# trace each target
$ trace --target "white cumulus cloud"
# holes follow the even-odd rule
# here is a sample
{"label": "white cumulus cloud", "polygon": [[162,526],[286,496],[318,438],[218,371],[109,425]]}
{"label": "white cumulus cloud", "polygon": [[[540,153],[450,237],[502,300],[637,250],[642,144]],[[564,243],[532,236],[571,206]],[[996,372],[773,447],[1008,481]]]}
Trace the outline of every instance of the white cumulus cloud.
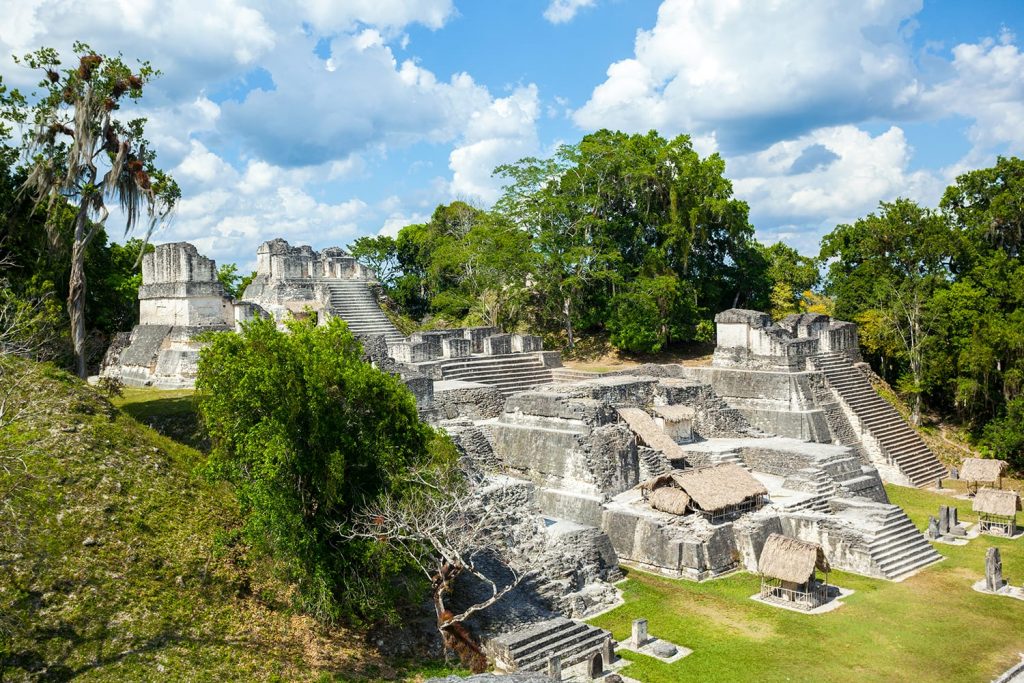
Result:
{"label": "white cumulus cloud", "polygon": [[576,14],[582,9],[593,6],[597,0],[552,0],[542,15],[546,20],[555,24],[568,22],[575,18]]}

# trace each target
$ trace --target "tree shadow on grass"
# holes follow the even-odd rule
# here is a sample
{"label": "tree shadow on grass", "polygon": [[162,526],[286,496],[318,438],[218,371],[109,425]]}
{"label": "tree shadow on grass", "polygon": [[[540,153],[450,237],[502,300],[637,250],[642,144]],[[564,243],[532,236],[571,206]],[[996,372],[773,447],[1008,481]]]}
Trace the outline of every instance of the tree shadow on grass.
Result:
{"label": "tree shadow on grass", "polygon": [[126,402],[121,405],[122,410],[137,421],[153,429],[162,435],[184,445],[205,452],[209,450],[210,444],[208,436],[199,417],[197,402],[194,395],[161,397],[154,391],[154,395]]}

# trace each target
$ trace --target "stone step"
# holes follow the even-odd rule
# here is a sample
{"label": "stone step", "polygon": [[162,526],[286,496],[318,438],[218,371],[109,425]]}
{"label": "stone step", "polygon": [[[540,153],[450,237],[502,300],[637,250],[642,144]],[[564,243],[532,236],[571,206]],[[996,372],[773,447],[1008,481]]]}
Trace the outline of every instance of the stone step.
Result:
{"label": "stone step", "polygon": [[488,365],[523,364],[540,364],[541,360],[537,355],[531,354],[514,353],[495,356],[475,356],[447,361],[440,366],[442,370],[446,371],[459,369],[465,367],[480,367]]}
{"label": "stone step", "polygon": [[920,552],[908,554],[905,558],[898,562],[889,563],[879,567],[885,577],[894,580],[928,565],[940,560],[942,556],[937,553],[932,547],[928,549],[921,549]]}
{"label": "stone step", "polygon": [[517,662],[522,662],[524,658],[529,657],[550,648],[553,644],[558,643],[577,636],[588,636],[591,630],[587,624],[581,622],[567,621],[559,624],[537,634],[531,638],[511,647],[510,652]]}
{"label": "stone step", "polygon": [[545,376],[550,376],[549,371],[541,367],[529,367],[521,366],[498,371],[477,372],[465,371],[454,373],[444,372],[444,379],[462,379],[471,377],[479,381],[509,379],[524,376],[532,376],[542,372]]}
{"label": "stone step", "polygon": [[605,640],[609,637],[599,629],[594,629],[594,631],[571,637],[553,643],[548,647],[524,658],[520,662],[517,658],[517,668],[526,671],[545,671],[548,659],[552,656],[560,656],[562,667],[568,667],[580,662],[593,652],[599,652]]}

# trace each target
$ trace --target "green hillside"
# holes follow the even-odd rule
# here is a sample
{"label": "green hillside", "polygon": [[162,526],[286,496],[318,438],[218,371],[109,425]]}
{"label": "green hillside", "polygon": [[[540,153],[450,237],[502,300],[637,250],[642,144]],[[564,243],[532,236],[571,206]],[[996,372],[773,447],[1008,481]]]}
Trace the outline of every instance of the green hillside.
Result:
{"label": "green hillside", "polygon": [[29,412],[0,432],[0,680],[15,680],[376,680],[406,675],[363,644],[365,637],[340,629],[325,629],[290,608],[289,586],[276,578],[266,559],[253,557],[235,539],[239,521],[233,495],[225,486],[209,483],[197,473],[203,454],[144,426],[66,372],[17,361],[19,372],[29,373],[9,405],[27,406]]}

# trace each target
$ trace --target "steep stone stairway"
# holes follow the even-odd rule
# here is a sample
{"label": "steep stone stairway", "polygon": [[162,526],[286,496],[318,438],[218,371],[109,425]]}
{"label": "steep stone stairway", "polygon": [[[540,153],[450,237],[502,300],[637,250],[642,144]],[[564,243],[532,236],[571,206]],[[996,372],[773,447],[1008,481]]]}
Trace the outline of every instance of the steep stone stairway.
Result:
{"label": "steep stone stairway", "polygon": [[814,357],[813,362],[816,368],[823,372],[829,384],[856,416],[863,430],[869,433],[878,443],[884,455],[917,487],[924,487],[947,475],[947,471],[918,435],[889,403],[879,396],[863,373],[855,367],[844,355],[837,353],[821,353]]}
{"label": "steep stone stairway", "polygon": [[610,632],[585,623],[560,617],[533,625],[522,630],[500,636],[489,643],[488,647],[494,654],[498,664],[507,671],[544,671],[549,657],[560,656],[562,668],[568,667],[583,661],[597,653],[604,653],[611,636]]}
{"label": "steep stone stairway", "polygon": [[360,336],[385,336],[388,342],[402,342],[404,338],[382,311],[366,282],[362,280],[342,280],[328,281],[324,280],[323,284],[329,293],[329,301],[332,314],[345,320],[353,334]]}
{"label": "steep stone stairway", "polygon": [[496,386],[506,396],[516,392],[532,389],[542,384],[552,383],[551,371],[536,354],[511,354],[498,356],[476,356],[454,359],[444,362],[440,367],[443,380],[459,380]]}
{"label": "steep stone stairway", "polygon": [[886,514],[881,527],[869,544],[870,556],[885,578],[896,579],[941,559],[941,556],[914,525],[902,509],[894,505]]}

